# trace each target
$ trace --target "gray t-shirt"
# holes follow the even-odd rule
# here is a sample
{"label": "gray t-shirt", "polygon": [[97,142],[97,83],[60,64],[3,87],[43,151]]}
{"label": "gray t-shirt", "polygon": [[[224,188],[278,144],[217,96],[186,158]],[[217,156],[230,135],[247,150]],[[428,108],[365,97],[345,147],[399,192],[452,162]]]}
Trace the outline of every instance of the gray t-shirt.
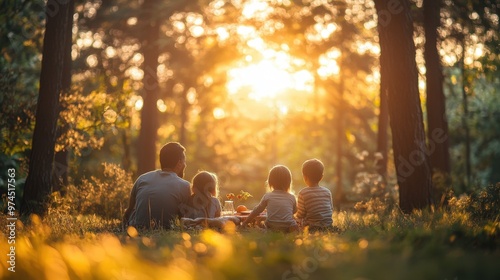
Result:
{"label": "gray t-shirt", "polygon": [[136,198],[135,208],[130,217],[129,224],[136,227],[155,228],[163,228],[167,229],[171,228],[171,222],[178,216],[180,216],[180,205],[187,202],[190,196],[189,182],[179,177],[173,172],[159,170],[155,170],[141,175],[136,181],[130,194]]}
{"label": "gray t-shirt", "polygon": [[279,190],[273,190],[273,191],[264,195],[260,202],[253,210],[258,213],[260,213],[267,208],[267,216],[266,223],[273,226],[278,227],[287,227],[297,225],[293,215],[297,210],[297,208],[295,196],[285,191]]}

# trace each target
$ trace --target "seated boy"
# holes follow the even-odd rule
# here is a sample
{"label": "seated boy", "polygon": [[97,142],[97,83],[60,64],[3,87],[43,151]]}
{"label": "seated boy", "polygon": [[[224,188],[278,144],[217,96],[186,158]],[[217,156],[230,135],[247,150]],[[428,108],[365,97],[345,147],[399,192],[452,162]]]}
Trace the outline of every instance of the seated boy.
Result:
{"label": "seated boy", "polygon": [[298,210],[296,214],[296,218],[302,221],[302,227],[309,227],[309,231],[314,231],[333,230],[332,221],[333,210],[332,197],[330,190],[319,185],[319,183],[323,177],[324,166],[322,162],[317,159],[311,159],[304,162],[302,169],[303,178],[307,187],[301,190],[298,195]]}

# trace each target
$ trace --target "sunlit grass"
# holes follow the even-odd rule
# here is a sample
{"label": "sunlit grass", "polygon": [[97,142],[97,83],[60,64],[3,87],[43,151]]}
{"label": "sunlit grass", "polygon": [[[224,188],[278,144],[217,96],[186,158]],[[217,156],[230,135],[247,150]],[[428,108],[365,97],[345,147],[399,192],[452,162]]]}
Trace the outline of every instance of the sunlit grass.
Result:
{"label": "sunlit grass", "polygon": [[[498,279],[500,272],[497,268],[497,262],[500,255],[500,223],[497,215],[495,219],[477,219],[458,205],[466,200],[452,202],[449,208],[433,211],[418,211],[410,215],[404,215],[396,208],[367,212],[345,211],[335,213],[333,217],[339,233],[310,233],[306,231],[300,234],[266,233],[256,229],[240,230],[232,226],[220,232],[211,230],[197,231],[155,231],[139,233],[133,230],[123,231],[118,220],[105,220],[94,215],[74,216],[52,210],[51,214],[42,219],[35,216],[24,222],[18,221],[16,231],[16,273],[8,271],[7,255],[2,253],[0,277],[7,279],[164,279],[283,279]],[[8,253],[8,245],[3,234],[0,250]],[[6,216],[1,216],[2,228],[6,222]]]}

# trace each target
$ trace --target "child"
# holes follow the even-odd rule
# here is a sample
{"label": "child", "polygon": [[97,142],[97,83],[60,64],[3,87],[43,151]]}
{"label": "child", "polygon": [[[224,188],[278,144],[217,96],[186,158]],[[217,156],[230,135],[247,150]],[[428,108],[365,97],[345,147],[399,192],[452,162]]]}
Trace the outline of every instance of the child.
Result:
{"label": "child", "polygon": [[267,218],[265,224],[268,229],[276,230],[285,232],[298,231],[299,229],[293,215],[297,210],[297,208],[295,196],[289,193],[292,178],[290,170],[285,166],[279,165],[272,168],[269,173],[267,183],[272,190],[273,191],[264,195],[260,203],[256,206],[242,225],[244,227],[267,208]]}
{"label": "child", "polygon": [[182,211],[184,217],[193,219],[198,218],[216,218],[221,216],[221,206],[219,200],[217,199],[218,185],[218,181],[215,174],[205,171],[200,171],[193,177],[192,184],[192,194],[187,205],[183,207]]}
{"label": "child", "polygon": [[183,208],[184,217],[180,219],[182,229],[187,228],[195,228],[199,226],[213,228],[220,230],[224,229],[227,223],[232,223],[236,225],[240,225],[240,218],[233,216],[221,217],[221,206],[219,200],[217,199],[218,189],[218,181],[215,174],[205,171],[200,171],[193,177],[192,184],[192,193],[189,204]]}
{"label": "child", "polygon": [[298,197],[298,211],[295,218],[302,219],[302,226],[308,226],[310,231],[320,231],[333,229],[332,223],[333,223],[332,217],[333,211],[332,196],[330,190],[318,184],[322,180],[324,167],[323,163],[317,159],[311,159],[304,162],[302,168],[303,179],[307,187],[300,191]]}

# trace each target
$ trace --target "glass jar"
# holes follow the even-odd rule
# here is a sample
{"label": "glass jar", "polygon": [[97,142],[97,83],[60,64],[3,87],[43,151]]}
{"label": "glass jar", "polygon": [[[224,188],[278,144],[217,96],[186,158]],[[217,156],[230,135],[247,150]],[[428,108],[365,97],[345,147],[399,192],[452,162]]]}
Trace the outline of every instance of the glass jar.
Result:
{"label": "glass jar", "polygon": [[235,210],[234,209],[234,202],[232,201],[225,201],[224,204],[223,215],[227,215],[226,216],[230,215],[234,215]]}

